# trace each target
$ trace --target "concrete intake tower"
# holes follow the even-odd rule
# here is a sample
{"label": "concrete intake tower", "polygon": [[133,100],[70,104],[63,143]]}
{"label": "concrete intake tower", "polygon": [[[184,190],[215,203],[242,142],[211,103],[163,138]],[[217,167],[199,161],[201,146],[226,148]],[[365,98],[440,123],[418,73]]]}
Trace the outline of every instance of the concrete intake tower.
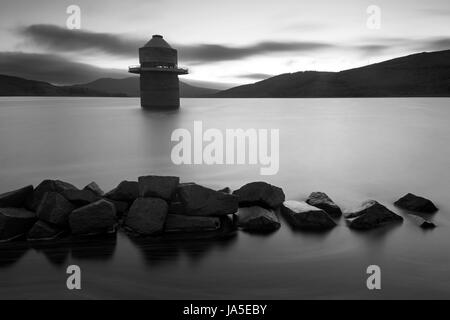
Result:
{"label": "concrete intake tower", "polygon": [[189,73],[187,69],[178,68],[177,61],[177,50],[173,49],[163,38],[161,35],[153,35],[152,39],[143,47],[139,48],[139,66],[129,66],[129,72],[132,73],[140,74],[140,87],[141,105],[143,108],[164,110],[171,109],[176,109],[180,107],[179,96],[179,82],[178,75]]}

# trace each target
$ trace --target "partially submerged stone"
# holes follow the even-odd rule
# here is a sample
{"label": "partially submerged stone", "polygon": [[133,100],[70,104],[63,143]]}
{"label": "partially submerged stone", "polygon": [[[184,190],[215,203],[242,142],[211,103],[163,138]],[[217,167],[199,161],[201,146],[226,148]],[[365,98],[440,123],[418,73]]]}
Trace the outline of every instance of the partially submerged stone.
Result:
{"label": "partially submerged stone", "polygon": [[37,218],[35,213],[27,210],[23,208],[0,208],[0,242],[9,241],[21,236],[27,233],[34,224]]}
{"label": "partially submerged stone", "polygon": [[152,175],[148,176],[143,176],[139,177],[138,181],[139,185],[139,197],[155,197],[163,199],[167,201],[170,200],[176,191],[179,184],[179,177],[169,176],[157,176]]}
{"label": "partially submerged stone", "polygon": [[374,200],[369,200],[362,203],[362,204],[358,209],[346,216],[347,219],[352,219],[349,224],[349,228],[364,230],[380,227],[394,223],[398,223],[403,221],[403,218],[391,211],[381,204]]}
{"label": "partially submerged stone", "polygon": [[40,220],[33,225],[33,226],[28,233],[27,238],[27,240],[31,241],[52,240],[58,238],[64,231],[44,221]]}
{"label": "partially submerged stone", "polygon": [[44,196],[37,210],[37,215],[39,219],[58,226],[61,227],[67,227],[68,225],[69,214],[75,209],[75,206],[72,204],[64,197],[60,194],[56,192],[47,192]]}
{"label": "partially submerged stone", "polygon": [[72,233],[76,235],[86,235],[110,233],[115,231],[116,221],[116,213],[114,205],[107,200],[101,199],[101,200],[74,210],[69,216],[69,222]]}
{"label": "partially submerged stone", "polygon": [[119,201],[132,202],[139,197],[139,185],[137,181],[122,181],[117,187],[110,191],[106,194],[104,196],[109,199]]}
{"label": "partially submerged stone", "polygon": [[338,218],[342,215],[342,211],[341,210],[328,195],[322,192],[312,192],[306,201],[306,203],[323,210],[330,215],[330,217],[334,218]]}
{"label": "partially submerged stone", "polygon": [[31,196],[33,192],[33,187],[34,186],[31,185],[15,190],[1,194],[0,195],[0,208],[3,207],[24,207],[26,202],[27,198]]}
{"label": "partially submerged stone", "polygon": [[185,208],[185,212],[187,215],[200,216],[221,216],[235,213],[238,208],[238,197],[236,196],[217,191],[195,184],[183,184],[178,189],[178,195]]}
{"label": "partially submerged stone", "polygon": [[104,192],[96,182],[91,182],[82,189],[84,190],[88,190],[101,197],[102,196],[104,195]]}
{"label": "partially submerged stone", "polygon": [[438,209],[431,200],[427,199],[423,197],[417,196],[411,193],[409,193],[404,196],[395,202],[394,204],[403,209],[416,212],[423,213],[433,213],[439,210]]}
{"label": "partially submerged stone", "polygon": [[288,200],[283,203],[282,212],[291,226],[296,229],[317,230],[323,230],[330,229],[336,226],[336,224],[332,218],[323,210],[316,207],[312,206],[305,202],[299,201]]}
{"label": "partially submerged stone", "polygon": [[48,179],[43,181],[34,189],[33,194],[27,201],[27,208],[33,211],[37,211],[41,201],[47,192],[52,192],[61,193],[66,190],[78,190],[75,186],[69,183],[59,180],[50,180]]}
{"label": "partially submerged stone", "polygon": [[279,220],[274,211],[270,209],[266,209],[258,206],[239,208],[237,215],[238,219],[238,226],[242,229],[247,231],[258,232],[267,232],[276,230],[280,228],[280,224]]}
{"label": "partially submerged stone", "polygon": [[164,200],[157,198],[138,198],[133,202],[125,219],[125,226],[140,235],[155,235],[160,233],[163,231],[168,209],[168,205]]}
{"label": "partially submerged stone", "polygon": [[182,215],[168,214],[166,219],[164,231],[167,232],[200,232],[211,231],[219,229],[221,225],[219,218],[215,217],[204,217],[188,216]]}
{"label": "partially submerged stone", "polygon": [[246,184],[239,189],[234,191],[233,194],[239,197],[239,207],[254,206],[260,206],[273,209],[277,208],[281,206],[285,200],[285,195],[282,189],[278,187],[272,185],[265,182],[254,182]]}

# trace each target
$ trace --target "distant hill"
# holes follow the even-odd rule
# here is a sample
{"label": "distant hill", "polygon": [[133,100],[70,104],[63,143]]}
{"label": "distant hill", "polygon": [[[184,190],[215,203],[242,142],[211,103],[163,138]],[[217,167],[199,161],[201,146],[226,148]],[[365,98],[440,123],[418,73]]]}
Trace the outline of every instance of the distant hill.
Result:
{"label": "distant hill", "polygon": [[[58,86],[45,82],[25,79],[18,77],[4,75],[0,75],[0,96],[73,96],[114,97],[139,97],[139,77],[132,77],[121,79],[102,78],[86,84],[75,85],[71,86]],[[180,97],[202,97],[209,96],[220,91],[215,89],[203,88],[190,85],[180,81]]]}
{"label": "distant hill", "polygon": [[283,74],[252,84],[239,86],[217,93],[213,97],[236,98],[277,98],[300,97],[407,97],[430,96],[450,96],[450,50],[415,54],[378,63],[359,68],[352,69],[339,72],[316,72],[312,71]]}
{"label": "distant hill", "polygon": [[[102,78],[89,83],[76,85],[72,87],[83,88],[87,88],[93,90],[105,92],[111,94],[118,93],[122,93],[128,96],[133,97],[140,97],[139,81],[139,77],[127,77],[129,78],[118,79],[106,78]],[[180,96],[188,98],[191,97],[203,97],[211,95],[216,93],[220,90],[199,87],[190,85],[184,82],[180,81]]]}
{"label": "distant hill", "polygon": [[0,96],[124,96],[119,94],[111,94],[87,88],[68,86],[56,86],[46,82],[24,79],[22,78],[4,75],[0,75]]}

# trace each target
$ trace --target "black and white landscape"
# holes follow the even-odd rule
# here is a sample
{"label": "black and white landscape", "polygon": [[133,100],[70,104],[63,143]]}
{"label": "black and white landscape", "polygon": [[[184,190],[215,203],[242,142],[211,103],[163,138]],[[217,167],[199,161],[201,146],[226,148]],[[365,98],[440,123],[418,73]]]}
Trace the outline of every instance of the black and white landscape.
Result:
{"label": "black and white landscape", "polygon": [[0,15],[0,299],[201,299],[224,300],[371,299],[449,299],[448,271],[450,267],[450,174],[448,170],[450,126],[450,38],[448,32],[450,9],[448,1],[383,1],[371,4],[358,1],[207,1],[81,1],[71,5],[54,1],[3,1]]}

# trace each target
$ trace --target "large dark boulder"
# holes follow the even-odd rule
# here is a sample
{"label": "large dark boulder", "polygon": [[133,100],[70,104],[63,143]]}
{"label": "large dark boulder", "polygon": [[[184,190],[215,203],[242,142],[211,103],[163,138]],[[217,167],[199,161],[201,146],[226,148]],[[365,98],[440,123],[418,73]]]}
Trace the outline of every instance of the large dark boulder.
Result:
{"label": "large dark boulder", "polygon": [[79,207],[84,206],[97,201],[101,199],[101,197],[89,190],[81,190],[69,189],[71,190],[66,190],[61,193],[61,195],[65,197],[66,199],[77,207]]}
{"label": "large dark boulder", "polygon": [[102,196],[104,195],[104,192],[99,186],[96,182],[91,182],[82,189],[84,190],[88,190],[101,197]]}
{"label": "large dark boulder", "polygon": [[256,206],[240,208],[239,209],[237,214],[238,218],[238,227],[244,230],[254,232],[268,232],[276,230],[280,228],[280,223],[278,218],[273,210],[260,207]]}
{"label": "large dark boulder", "polygon": [[254,182],[246,184],[239,189],[234,191],[233,194],[239,197],[239,207],[256,206],[261,206],[267,208],[271,208],[275,209],[281,206],[285,200],[285,195],[282,189],[278,187],[272,185],[265,182]]}
{"label": "large dark boulder", "polygon": [[37,219],[35,213],[22,208],[0,208],[0,242],[8,241],[26,234],[29,230],[34,224]]}
{"label": "large dark boulder", "polygon": [[161,233],[163,231],[168,209],[168,205],[164,200],[157,198],[138,198],[133,202],[125,219],[125,226],[134,232],[141,235],[153,235]]}
{"label": "large dark boulder", "polygon": [[26,207],[32,211],[37,211],[38,208],[42,199],[47,192],[52,192],[61,193],[66,190],[78,190],[75,186],[69,183],[59,180],[48,180],[48,179],[41,182],[35,189],[32,196],[28,198]]}
{"label": "large dark boulder", "polygon": [[38,220],[29,231],[27,236],[27,240],[31,241],[42,240],[51,240],[55,239],[63,233],[65,232],[57,227],[46,222],[41,220]]}
{"label": "large dark boulder", "polygon": [[142,176],[138,178],[139,188],[139,197],[154,197],[163,199],[167,201],[171,199],[177,189],[179,182],[179,177],[169,176]]}
{"label": "large dark boulder", "polygon": [[334,218],[338,218],[342,215],[342,211],[341,210],[328,195],[322,192],[312,192],[306,201],[306,203],[323,210],[330,215],[330,217]]}
{"label": "large dark boulder", "polygon": [[198,232],[211,231],[219,229],[221,225],[219,217],[204,217],[188,216],[182,215],[168,214],[166,219],[164,231],[167,232]]}
{"label": "large dark boulder", "polygon": [[310,205],[305,202],[293,201],[285,201],[282,208],[282,212],[286,219],[292,227],[297,229],[316,230],[325,230],[330,229],[336,226],[336,224],[332,218],[323,210]]}
{"label": "large dark boulder", "polygon": [[238,197],[234,195],[228,194],[210,189],[196,184],[182,184],[178,189],[178,194],[180,199],[184,206],[186,215],[199,216],[221,216],[235,213],[238,208]]}
{"label": "large dark boulder", "polygon": [[137,199],[139,195],[139,185],[137,181],[122,181],[118,186],[104,195],[106,199],[107,198],[112,200],[130,202],[130,203]]}
{"label": "large dark boulder", "polygon": [[75,210],[69,215],[69,222],[72,233],[76,235],[90,235],[95,234],[110,233],[115,231],[116,221],[116,213],[114,205],[106,200],[103,199]]}
{"label": "large dark boulder", "polygon": [[384,226],[390,224],[403,221],[403,218],[391,211],[381,204],[374,200],[369,200],[362,203],[361,207],[346,216],[347,219],[351,219],[349,223],[349,228],[364,230],[371,229]]}
{"label": "large dark boulder", "polygon": [[55,192],[47,192],[44,196],[37,210],[37,215],[39,219],[55,225],[61,227],[68,227],[69,215],[76,207],[60,194]]}
{"label": "large dark boulder", "polygon": [[24,207],[25,205],[26,200],[32,195],[33,191],[33,187],[34,186],[30,185],[16,190],[0,194],[0,208],[3,207]]}
{"label": "large dark boulder", "polygon": [[399,207],[407,210],[422,213],[433,213],[439,210],[438,209],[433,202],[425,198],[409,193],[404,196],[395,202],[394,204]]}

